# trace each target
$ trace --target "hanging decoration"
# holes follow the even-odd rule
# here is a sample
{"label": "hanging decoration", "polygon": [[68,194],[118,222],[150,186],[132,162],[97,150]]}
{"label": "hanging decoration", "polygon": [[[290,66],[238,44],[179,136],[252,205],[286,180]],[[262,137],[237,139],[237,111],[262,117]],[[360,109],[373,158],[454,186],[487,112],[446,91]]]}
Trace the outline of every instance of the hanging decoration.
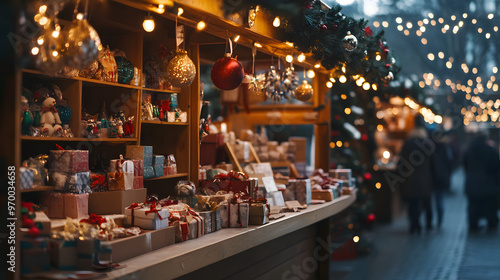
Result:
{"label": "hanging decoration", "polygon": [[194,79],[196,75],[196,68],[192,60],[190,59],[185,50],[178,48],[184,41],[184,26],[177,26],[177,16],[176,18],[176,50],[175,55],[169,62],[166,68],[167,76],[167,80],[172,86],[182,88],[187,87],[191,84]]}
{"label": "hanging decoration", "polygon": [[225,53],[224,57],[216,61],[212,68],[211,73],[211,78],[214,85],[220,89],[225,90],[231,90],[235,89],[240,86],[243,81],[245,74],[244,69],[240,62],[236,59],[231,57],[232,55],[232,41],[228,37],[227,41],[229,45],[230,53]]}
{"label": "hanging decoration", "polygon": [[312,97],[313,93],[313,90],[312,85],[311,85],[304,79],[301,85],[300,85],[295,89],[295,93],[294,94],[295,98],[299,100],[304,102],[308,100]]}
{"label": "hanging decoration", "polygon": [[269,69],[266,73],[266,78],[264,86],[264,89],[266,93],[266,98],[271,99],[276,102],[280,102],[285,97],[284,92],[281,86],[281,84],[280,73],[276,71],[275,67],[272,64]]}
{"label": "hanging decoration", "polygon": [[[89,24],[86,18],[87,16],[87,6],[84,14],[77,13],[77,5],[75,8],[75,17],[64,37],[66,41],[65,44],[66,49],[64,54],[66,59],[67,66],[77,69],[84,69],[91,65],[98,57],[99,53],[103,48],[97,31]],[[86,5],[88,5],[88,0]]]}
{"label": "hanging decoration", "polygon": [[348,31],[346,36],[343,39],[344,47],[346,51],[351,52],[355,50],[357,48],[358,42],[357,38],[353,35],[352,35],[350,31]]}
{"label": "hanging decoration", "polygon": [[298,80],[298,78],[294,68],[293,65],[288,66],[290,67],[285,68],[285,70],[283,76],[282,85],[287,96],[292,95],[294,95],[294,92],[299,85]]}

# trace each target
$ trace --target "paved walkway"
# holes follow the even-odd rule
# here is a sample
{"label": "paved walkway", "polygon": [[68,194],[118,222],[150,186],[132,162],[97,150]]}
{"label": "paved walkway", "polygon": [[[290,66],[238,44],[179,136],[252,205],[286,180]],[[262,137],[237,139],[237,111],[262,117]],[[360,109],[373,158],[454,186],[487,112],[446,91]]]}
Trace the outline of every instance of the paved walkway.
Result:
{"label": "paved walkway", "polygon": [[466,220],[466,199],[463,192],[464,173],[460,170],[453,175],[452,182],[452,193],[445,198],[445,213],[442,229],[427,233],[423,232],[420,236],[408,234],[408,226],[406,216],[402,216],[389,225],[381,226],[366,234],[365,238],[372,238],[374,246],[371,253],[351,261],[335,261],[332,265],[332,279],[345,280],[400,280],[439,280],[443,279],[458,280],[500,280],[500,232],[489,233],[485,232],[480,232],[472,234],[468,232]]}

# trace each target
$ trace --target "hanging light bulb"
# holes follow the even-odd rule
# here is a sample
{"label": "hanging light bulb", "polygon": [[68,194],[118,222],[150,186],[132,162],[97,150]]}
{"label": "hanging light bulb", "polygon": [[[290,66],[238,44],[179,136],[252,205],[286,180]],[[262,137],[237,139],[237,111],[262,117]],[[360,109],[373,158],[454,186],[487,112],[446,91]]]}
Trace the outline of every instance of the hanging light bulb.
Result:
{"label": "hanging light bulb", "polygon": [[158,7],[158,12],[159,14],[163,14],[165,12],[164,5],[163,4],[159,4]]}
{"label": "hanging light bulb", "polygon": [[315,77],[315,72],[312,70],[308,70],[307,72],[307,76],[312,79],[313,78]]}
{"label": "hanging light bulb", "polygon": [[204,29],[205,29],[206,25],[207,24],[203,21],[199,21],[201,22],[198,22],[197,26],[197,30],[201,30],[200,31]]}
{"label": "hanging light bulb", "polygon": [[277,16],[276,16],[273,22],[273,26],[275,27],[279,27],[280,25],[280,18]]}
{"label": "hanging light bulb", "polygon": [[143,29],[147,32],[152,32],[155,28],[155,22],[152,16],[148,14],[149,15],[145,17],[143,23]]}
{"label": "hanging light bulb", "polygon": [[298,55],[297,60],[300,62],[304,62],[306,58],[304,53],[300,53],[302,54]]}
{"label": "hanging light bulb", "polygon": [[289,63],[291,63],[293,60],[293,56],[291,55],[287,55],[285,58],[285,60]]}
{"label": "hanging light bulb", "polygon": [[240,40],[240,35],[236,35],[233,40],[234,42],[238,42],[239,38]]}
{"label": "hanging light bulb", "polygon": [[322,64],[318,63],[314,65],[314,68],[319,68],[322,66],[320,65]]}
{"label": "hanging light bulb", "polygon": [[180,7],[179,6],[177,16],[181,16],[183,14],[184,10]]}

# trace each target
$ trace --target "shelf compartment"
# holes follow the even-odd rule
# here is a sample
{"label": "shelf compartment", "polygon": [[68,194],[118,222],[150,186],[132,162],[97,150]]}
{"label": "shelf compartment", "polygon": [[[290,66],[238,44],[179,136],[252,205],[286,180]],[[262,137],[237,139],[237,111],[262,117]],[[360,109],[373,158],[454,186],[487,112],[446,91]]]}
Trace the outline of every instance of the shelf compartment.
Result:
{"label": "shelf compartment", "polygon": [[136,142],[138,138],[94,138],[92,139],[80,137],[69,138],[63,137],[43,137],[25,136],[21,136],[21,140],[32,141],[58,141],[62,142],[73,141],[80,141],[101,142]]}
{"label": "shelf compartment", "polygon": [[153,89],[144,87],[144,88],[141,89],[144,91],[152,92],[167,93],[181,93],[181,91],[179,90],[169,90]]}
{"label": "shelf compartment", "polygon": [[186,177],[189,175],[186,173],[176,173],[178,174],[169,175],[158,177],[146,179],[143,180],[145,181],[151,181],[167,179],[174,178]]}
{"label": "shelf compartment", "polygon": [[182,123],[184,122],[168,122],[156,120],[141,120],[141,124],[146,124],[163,125],[169,125],[184,126],[188,126],[188,122]]}

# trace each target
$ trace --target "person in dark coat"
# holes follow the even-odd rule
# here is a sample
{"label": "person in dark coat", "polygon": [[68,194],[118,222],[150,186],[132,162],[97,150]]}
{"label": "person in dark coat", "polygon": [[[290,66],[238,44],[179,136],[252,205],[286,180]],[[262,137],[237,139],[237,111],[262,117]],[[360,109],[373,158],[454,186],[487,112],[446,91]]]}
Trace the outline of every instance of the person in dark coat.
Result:
{"label": "person in dark coat", "polygon": [[432,227],[432,214],[431,199],[433,179],[432,174],[432,161],[431,157],[434,150],[434,143],[428,137],[425,128],[418,127],[410,132],[408,139],[404,143],[401,149],[400,156],[398,163],[398,170],[399,174],[403,179],[401,183],[401,189],[403,197],[408,203],[408,215],[410,226],[410,233],[420,233],[422,228],[420,222],[421,213],[423,208],[425,213],[426,229],[431,231]]}
{"label": "person in dark coat", "polygon": [[500,174],[500,156],[496,149],[488,144],[486,134],[480,134],[473,139],[464,155],[464,166],[466,175],[465,190],[468,201],[468,217],[469,229],[473,231],[479,229],[478,224],[481,217],[485,217],[488,222],[488,229],[493,230],[498,228],[499,220],[497,214],[497,196],[499,191],[500,181],[499,172]]}
{"label": "person in dark coat", "polygon": [[441,132],[436,132],[433,136],[435,147],[434,153],[432,154],[433,170],[433,192],[437,213],[437,227],[440,228],[443,220],[444,210],[444,195],[450,188],[450,181],[453,165],[453,154],[452,149],[448,142],[449,141],[448,137]]}

